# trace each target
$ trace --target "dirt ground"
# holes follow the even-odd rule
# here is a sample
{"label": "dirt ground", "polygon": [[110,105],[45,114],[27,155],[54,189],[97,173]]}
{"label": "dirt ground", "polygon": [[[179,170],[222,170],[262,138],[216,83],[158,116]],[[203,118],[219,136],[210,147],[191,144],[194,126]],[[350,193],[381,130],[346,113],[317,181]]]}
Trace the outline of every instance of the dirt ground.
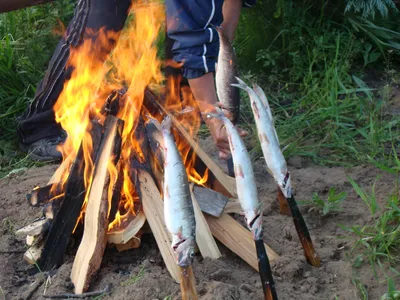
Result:
{"label": "dirt ground", "polygon": [[[336,224],[350,225],[371,223],[371,218],[366,207],[347,181],[346,176],[350,176],[363,187],[370,187],[378,175],[382,175],[376,187],[376,194],[379,202],[384,203],[386,197],[395,187],[395,178],[374,168],[361,166],[351,169],[314,166],[301,158],[291,158],[288,164],[292,173],[297,201],[309,199],[315,191],[323,197],[331,187],[336,187],[338,191],[349,191],[343,212],[332,216],[322,217],[305,207],[301,209],[322,261],[321,268],[314,268],[307,264],[291,218],[279,214],[276,198],[276,186],[266,171],[262,160],[257,161],[254,168],[258,182],[259,194],[264,203],[264,241],[281,256],[277,261],[272,262],[273,273],[276,283],[279,300],[300,299],[339,299],[343,300],[359,299],[356,289],[352,283],[353,270],[345,254],[351,245],[349,241],[337,238],[345,233]],[[32,222],[35,217],[40,215],[40,209],[31,207],[27,203],[25,196],[35,185],[44,185],[58,166],[50,165],[44,167],[30,169],[4,179],[0,181],[0,267],[0,299],[26,299],[39,280],[40,274],[29,275],[29,266],[22,258],[25,247],[24,239],[16,237],[13,232],[19,228]],[[180,288],[171,278],[163,262],[152,234],[143,235],[142,246],[138,249],[118,253],[115,248],[107,248],[99,274],[92,280],[91,291],[103,289],[107,284],[112,284],[112,291],[103,299],[180,299]],[[218,244],[224,257],[216,261],[196,257],[194,267],[198,292],[201,300],[244,299],[263,299],[259,276],[253,269],[219,242]],[[65,263],[43,284],[31,295],[31,299],[42,299],[44,293],[48,295],[72,292],[72,285],[69,279],[74,255],[73,251],[65,256]],[[386,285],[379,285],[373,277],[370,267],[366,264],[359,271],[371,299],[379,299],[385,291]],[[136,282],[130,280],[144,269]],[[216,151],[211,147],[207,147],[209,152]],[[206,140],[205,145],[210,145]]]}

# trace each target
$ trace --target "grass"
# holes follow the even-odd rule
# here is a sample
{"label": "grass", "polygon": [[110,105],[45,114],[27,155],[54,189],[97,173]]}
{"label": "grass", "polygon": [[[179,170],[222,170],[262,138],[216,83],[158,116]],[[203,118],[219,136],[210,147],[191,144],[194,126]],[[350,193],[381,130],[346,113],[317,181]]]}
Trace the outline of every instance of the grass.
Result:
{"label": "grass", "polygon": [[342,192],[336,193],[336,189],[332,186],[328,191],[326,200],[321,198],[317,193],[314,193],[311,200],[299,202],[299,204],[306,205],[310,205],[313,207],[309,211],[313,210],[317,210],[320,215],[325,216],[329,214],[333,214],[341,212],[343,210],[342,205],[347,196],[347,192]]}
{"label": "grass", "polygon": [[144,276],[145,272],[145,270],[143,266],[138,273],[138,274],[133,276],[129,279],[121,283],[121,286],[125,286],[133,284],[137,282]]}

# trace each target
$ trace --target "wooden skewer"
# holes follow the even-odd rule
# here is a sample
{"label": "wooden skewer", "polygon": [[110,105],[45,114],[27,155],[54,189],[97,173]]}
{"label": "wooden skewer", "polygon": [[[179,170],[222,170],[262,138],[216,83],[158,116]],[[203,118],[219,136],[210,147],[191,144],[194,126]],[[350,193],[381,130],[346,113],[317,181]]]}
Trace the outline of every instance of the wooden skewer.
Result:
{"label": "wooden skewer", "polygon": [[309,231],[300,211],[294,198],[293,193],[290,197],[286,199],[291,212],[292,218],[298,235],[303,248],[306,259],[309,264],[315,267],[320,267],[321,263],[320,258],[314,247]]}
{"label": "wooden skewer", "polygon": [[291,216],[291,214],[287,199],[286,199],[279,186],[278,185],[277,193],[278,203],[279,201],[280,214],[284,215]]}
{"label": "wooden skewer", "polygon": [[264,244],[263,239],[258,239],[260,240],[255,240],[255,244],[257,253],[259,269],[259,272],[262,284],[264,295],[264,300],[276,300],[278,299],[274,281],[273,279],[272,272],[269,261]]}
{"label": "wooden skewer", "polygon": [[180,286],[181,288],[182,300],[197,300],[198,298],[196,288],[196,282],[192,266],[190,265],[191,266],[184,267],[180,267],[181,275],[181,281]]}

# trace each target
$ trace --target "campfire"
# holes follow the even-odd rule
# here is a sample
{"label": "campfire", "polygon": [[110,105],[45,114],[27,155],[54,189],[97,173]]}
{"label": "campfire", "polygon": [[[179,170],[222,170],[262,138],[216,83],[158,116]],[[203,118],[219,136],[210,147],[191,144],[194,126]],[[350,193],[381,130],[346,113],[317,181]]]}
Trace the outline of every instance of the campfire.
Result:
{"label": "campfire", "polygon": [[[71,77],[64,87],[55,107],[55,117],[69,136],[62,148],[63,161],[46,186],[34,188],[28,195],[28,201],[32,206],[42,207],[43,217],[18,231],[18,235],[25,235],[29,248],[23,256],[29,264],[37,264],[43,272],[61,266],[71,236],[75,236],[79,242],[71,272],[71,278],[77,295],[88,291],[93,275],[98,271],[107,245],[115,245],[118,251],[141,247],[142,226],[147,222],[154,236],[166,266],[173,279],[180,284],[182,274],[177,265],[171,245],[171,237],[165,226],[163,200],[163,156],[160,149],[160,130],[148,120],[155,119],[160,122],[167,116],[172,119],[174,137],[188,175],[196,220],[196,242],[201,256],[213,259],[222,257],[214,237],[258,271],[259,264],[252,234],[228,213],[241,213],[241,208],[237,198],[235,178],[228,176],[201,148],[195,138],[201,124],[200,110],[189,88],[181,87],[180,77],[164,78],[161,72],[162,62],[157,56],[156,39],[163,26],[163,8],[160,4],[139,1],[131,6],[132,20],[120,34],[104,31],[93,33],[99,47],[94,49],[92,40],[85,40],[80,48],[72,49],[69,64],[73,69]],[[115,48],[104,63],[99,59],[111,45],[110,40],[116,42]],[[278,255],[264,243],[270,261],[277,259]]]}

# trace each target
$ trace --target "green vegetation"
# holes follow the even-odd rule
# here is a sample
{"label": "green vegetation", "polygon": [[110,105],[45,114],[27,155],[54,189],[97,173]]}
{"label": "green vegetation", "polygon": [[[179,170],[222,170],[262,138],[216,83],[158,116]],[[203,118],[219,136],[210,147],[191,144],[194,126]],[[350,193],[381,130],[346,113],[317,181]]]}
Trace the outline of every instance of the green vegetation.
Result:
{"label": "green vegetation", "polygon": [[133,276],[129,279],[121,283],[121,286],[124,286],[133,284],[139,281],[144,275],[146,270],[145,270],[143,266],[138,273],[138,274]]}
{"label": "green vegetation", "polygon": [[307,205],[311,205],[312,207],[310,210],[316,209],[322,216],[324,216],[342,211],[342,204],[344,200],[348,197],[346,192],[342,192],[336,193],[336,189],[332,187],[329,189],[326,200],[322,199],[317,193],[314,193],[311,200],[308,201],[304,201],[300,204]]}
{"label": "green vegetation", "polygon": [[[249,83],[256,82],[264,89],[271,105],[278,133],[286,158],[301,156],[323,165],[353,166],[361,164],[373,164],[399,178],[400,165],[397,154],[400,146],[400,114],[393,111],[394,99],[400,80],[400,30],[399,15],[393,0],[343,0],[334,2],[311,0],[258,0],[256,9],[244,9],[234,45],[239,61],[241,72],[240,77]],[[53,3],[0,15],[0,178],[15,170],[31,166],[32,162],[19,154],[16,132],[16,119],[24,110],[28,101],[32,99],[39,80],[43,77],[47,64],[59,37],[53,30],[60,30],[60,23],[67,24],[72,15],[75,2],[71,0],[58,0]],[[392,266],[399,262],[400,216],[398,192],[388,196],[385,206],[379,205],[372,185],[372,192],[368,192],[349,177],[351,185],[371,212],[372,222],[344,227],[354,242],[349,255],[355,269],[365,263],[370,264],[376,273],[384,273],[388,289],[381,299],[399,299],[399,291],[395,284],[399,274]],[[305,204],[314,206],[322,216],[340,212],[347,195],[331,188],[326,197],[316,194]],[[255,160],[262,155],[255,133],[254,122],[246,93],[242,93],[243,105],[240,125],[251,131],[251,136],[246,140]],[[353,281],[358,290],[360,299],[368,299],[368,290],[355,274]],[[132,284],[141,279],[144,273],[143,268],[138,274],[122,284]],[[159,44],[161,50],[163,41],[161,37]],[[201,130],[202,134],[208,134],[208,130]],[[11,222],[4,225],[12,228]]]}

